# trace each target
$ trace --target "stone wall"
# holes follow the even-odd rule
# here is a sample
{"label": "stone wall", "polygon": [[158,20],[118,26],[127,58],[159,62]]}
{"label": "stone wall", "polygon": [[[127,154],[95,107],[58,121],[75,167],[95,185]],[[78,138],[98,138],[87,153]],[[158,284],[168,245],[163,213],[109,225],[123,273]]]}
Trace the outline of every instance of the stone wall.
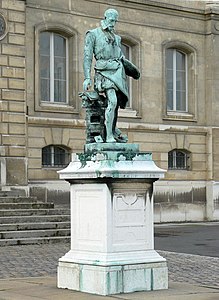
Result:
{"label": "stone wall", "polygon": [[8,187],[6,186],[25,186],[27,183],[27,167],[26,144],[27,143],[26,130],[26,71],[25,67],[26,63],[25,59],[26,55],[25,44],[26,46],[25,3],[26,2],[17,0],[2,0],[0,3],[0,12],[5,18],[7,27],[6,30],[7,34],[5,36],[0,42],[0,98],[0,153],[0,162],[1,166],[0,183],[3,189]]}

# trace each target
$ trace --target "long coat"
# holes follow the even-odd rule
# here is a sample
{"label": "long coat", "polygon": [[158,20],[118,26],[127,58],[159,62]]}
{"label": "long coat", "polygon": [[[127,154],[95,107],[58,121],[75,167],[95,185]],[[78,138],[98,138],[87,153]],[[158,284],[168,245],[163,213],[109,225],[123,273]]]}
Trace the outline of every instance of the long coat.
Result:
{"label": "long coat", "polygon": [[97,29],[89,30],[86,34],[85,40],[84,57],[84,70],[85,78],[90,78],[93,55],[96,61],[95,64],[95,88],[98,92],[102,92],[109,88],[115,88],[117,95],[120,107],[123,108],[125,107],[129,97],[127,81],[127,78],[123,64],[121,60],[124,56],[121,50],[121,37],[100,27],[96,28]]}

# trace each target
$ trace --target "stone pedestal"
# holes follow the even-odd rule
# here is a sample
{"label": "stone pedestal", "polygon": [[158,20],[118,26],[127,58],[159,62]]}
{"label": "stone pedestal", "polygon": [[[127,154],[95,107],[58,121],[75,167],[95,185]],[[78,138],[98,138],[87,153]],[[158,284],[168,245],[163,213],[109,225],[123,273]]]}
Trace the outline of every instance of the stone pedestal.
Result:
{"label": "stone pedestal", "polygon": [[148,290],[168,289],[168,274],[166,260],[157,253],[154,249],[153,216],[153,182],[164,176],[164,170],[159,169],[154,163],[150,153],[140,153],[132,151],[137,145],[127,146],[119,152],[119,145],[116,151],[107,150],[108,144],[101,144],[101,149],[94,150],[91,145],[84,154],[76,155],[68,167],[60,172],[60,178],[67,180],[71,183],[71,250],[58,260],[58,287],[71,289],[79,291],[103,295]]}

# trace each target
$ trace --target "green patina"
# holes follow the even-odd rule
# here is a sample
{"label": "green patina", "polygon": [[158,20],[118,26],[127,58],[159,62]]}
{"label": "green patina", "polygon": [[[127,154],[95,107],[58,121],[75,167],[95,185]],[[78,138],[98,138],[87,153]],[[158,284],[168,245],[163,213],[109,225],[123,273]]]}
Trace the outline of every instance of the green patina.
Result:
{"label": "green patina", "polygon": [[87,161],[121,161],[128,160],[126,161],[139,160],[152,160],[152,154],[150,153],[137,153],[131,150],[129,151],[124,151],[126,152],[118,151],[94,151],[90,152],[90,151],[83,153],[77,153],[78,158],[80,161],[83,167],[86,165]]}
{"label": "green patina", "polygon": [[106,168],[110,170],[110,177],[115,178],[119,178],[119,172],[115,167],[115,161],[113,160],[102,160],[104,161],[100,161],[100,166],[98,170],[96,170],[96,173],[97,177],[102,177],[103,172],[100,170],[104,170]]}
{"label": "green patina", "polygon": [[89,153],[77,153],[78,159],[80,160],[81,164],[81,168],[85,167],[87,163],[87,161],[91,160],[91,157]]}
{"label": "green patina", "polygon": [[83,289],[83,265],[79,265],[79,290],[82,291]]}
{"label": "green patina", "polygon": [[85,144],[84,149],[84,151],[89,153],[98,152],[105,152],[103,151],[110,152],[116,152],[114,151],[121,152],[125,152],[132,151],[136,153],[139,153],[139,144],[117,143],[88,143],[90,144]]}
{"label": "green patina", "polygon": [[131,161],[136,155],[136,153],[131,150],[128,151],[120,153],[117,153],[117,161],[124,160],[126,160]]}
{"label": "green patina", "polygon": [[[115,26],[119,16],[115,9],[107,9],[104,14],[104,18],[99,27],[87,31],[85,38],[83,67],[84,71],[84,75],[83,92],[78,94],[82,99],[82,106],[86,108],[86,119],[87,143],[117,143],[127,143],[128,139],[127,135],[121,133],[121,131],[116,127],[119,108],[125,108],[129,98],[127,76],[133,77],[136,80],[140,78],[140,73],[136,66],[126,59],[122,51],[121,42],[121,37],[115,33]],[[90,90],[92,86],[91,72],[93,57],[95,60],[94,90]]]}
{"label": "green patina", "polygon": [[107,272],[106,277],[107,287],[106,285],[107,290],[107,294],[109,294],[111,290],[111,283],[110,276],[110,272]]}
{"label": "green patina", "polygon": [[99,178],[101,177],[101,171],[97,170],[94,172],[96,173],[96,177]]}

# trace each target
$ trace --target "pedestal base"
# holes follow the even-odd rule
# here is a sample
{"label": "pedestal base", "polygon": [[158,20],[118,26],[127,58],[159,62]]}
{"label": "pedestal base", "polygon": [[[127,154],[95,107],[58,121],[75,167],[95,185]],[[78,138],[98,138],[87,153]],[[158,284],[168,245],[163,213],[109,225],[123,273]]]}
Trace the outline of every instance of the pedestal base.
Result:
{"label": "pedestal base", "polygon": [[69,262],[59,262],[58,267],[58,288],[65,288],[88,293],[103,295],[108,295],[122,293],[128,293],[138,291],[147,291],[164,289],[168,289],[168,271],[166,262],[148,263],[124,265],[108,266],[100,266],[81,264]]}
{"label": "pedestal base", "polygon": [[85,153],[74,157],[74,159],[67,168],[59,172],[62,179],[68,180],[71,184],[71,250],[59,259],[58,270],[58,287],[96,294],[105,295],[164,289],[168,289],[168,273],[166,261],[154,249],[153,214],[153,182],[164,176],[164,170],[159,169],[152,160],[151,153],[139,153],[135,154],[136,146],[125,145],[115,145],[117,151],[110,151],[109,145],[104,145],[87,146]]}

